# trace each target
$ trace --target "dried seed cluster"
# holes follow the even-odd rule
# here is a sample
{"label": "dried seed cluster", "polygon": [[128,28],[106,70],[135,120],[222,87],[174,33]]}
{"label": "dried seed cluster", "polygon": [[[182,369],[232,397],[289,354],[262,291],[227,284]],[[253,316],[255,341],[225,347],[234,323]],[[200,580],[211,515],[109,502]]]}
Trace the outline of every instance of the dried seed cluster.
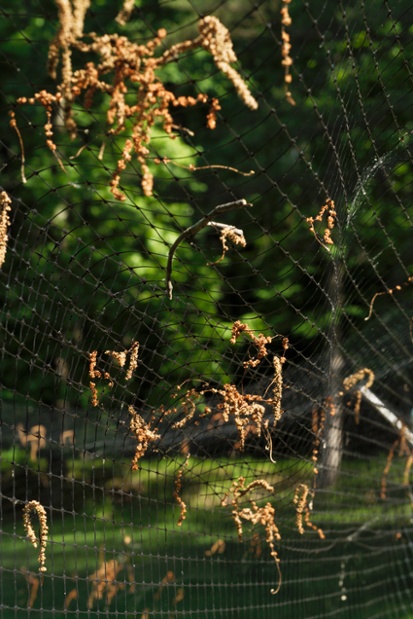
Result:
{"label": "dried seed cluster", "polygon": [[404,424],[398,437],[394,442],[388,453],[385,467],[382,475],[381,484],[380,499],[385,500],[387,496],[387,480],[397,448],[399,457],[406,457],[406,462],[403,477],[403,485],[408,487],[409,483],[410,470],[413,464],[413,448],[410,448],[406,437],[406,432],[407,428]]}
{"label": "dried seed cluster", "polygon": [[[90,380],[89,384],[92,395],[92,406],[96,407],[99,406],[99,400],[96,382],[95,379],[105,379],[108,383],[108,387],[111,388],[115,385],[114,380],[109,372],[97,369],[98,350],[94,350],[89,353],[89,376]],[[132,376],[138,365],[139,341],[132,341],[131,348],[122,351],[106,350],[104,354],[115,360],[122,369],[125,365],[129,354],[129,363],[125,375],[125,380],[127,381],[131,380]]]}
{"label": "dried seed cluster", "polygon": [[260,402],[264,401],[261,395],[247,394],[241,394],[233,384],[225,384],[222,389],[211,389],[210,392],[219,394],[222,398],[222,402],[217,405],[217,409],[222,412],[222,416],[223,422],[228,423],[232,417],[237,428],[239,437],[239,441],[236,446],[240,451],[244,450],[246,437],[251,433],[257,436],[261,436],[262,429],[268,427],[268,422],[264,421],[265,407]]}
{"label": "dried seed cluster", "polygon": [[284,0],[281,9],[281,38],[282,44],[281,48],[282,60],[281,64],[284,68],[285,73],[284,74],[285,94],[287,102],[292,105],[296,105],[290,90],[290,86],[292,82],[291,67],[293,63],[293,60],[290,54],[291,52],[291,42],[290,35],[287,30],[288,27],[292,25],[292,20],[290,16],[288,6],[291,2],[291,0]]}
{"label": "dried seed cluster", "polygon": [[[373,385],[375,378],[374,372],[370,369],[365,367],[347,377],[343,381],[343,391],[339,392],[339,395],[342,396],[347,392],[353,390],[356,385],[361,381],[365,379],[365,387],[369,388]],[[355,390],[355,397],[354,410],[355,420],[358,425],[360,416],[360,409],[361,403],[362,393],[360,389]]]}
{"label": "dried seed cluster", "polygon": [[[258,103],[251,94],[247,86],[241,76],[230,64],[237,62],[237,58],[233,48],[229,32],[221,22],[215,17],[208,16],[200,20],[199,25],[200,37],[200,43],[205,49],[211,53],[217,67],[233,84],[239,96],[244,102],[246,106],[253,110],[258,109]],[[213,100],[218,103],[217,99]]]}
{"label": "dried seed cluster", "polygon": [[133,373],[136,369],[138,364],[139,341],[132,341],[131,348],[119,352],[112,350],[106,350],[105,354],[111,357],[116,360],[122,369],[125,365],[127,360],[127,356],[129,355],[129,364],[125,376],[125,380],[127,381],[131,380]]}
{"label": "dried seed cluster", "polygon": [[155,600],[159,600],[165,587],[166,587],[175,583],[175,575],[173,571],[172,570],[168,570],[164,577],[163,577],[161,581],[158,589],[154,594],[154,598]]}
{"label": "dried seed cluster", "polygon": [[273,390],[273,404],[274,422],[274,426],[278,422],[282,415],[282,410],[281,406],[282,400],[282,389],[283,385],[282,370],[282,364],[285,359],[284,357],[281,358],[274,355],[273,360],[274,369]]}
{"label": "dried seed cluster", "polygon": [[[182,419],[173,423],[171,428],[175,430],[180,429],[187,425],[190,420],[192,420],[197,410],[197,401],[203,393],[202,391],[197,391],[194,387],[186,391],[183,395],[180,411],[183,415]],[[166,411],[161,411],[166,415],[179,412],[176,406]],[[177,392],[181,390],[182,386],[178,384]],[[172,396],[177,398],[177,393]],[[210,411],[207,408],[207,413]]]}
{"label": "dried seed cluster", "polygon": [[135,0],[124,0],[123,6],[122,7],[115,19],[118,24],[123,25],[121,26],[126,25],[126,24],[130,17],[132,13],[133,9],[135,5]]}
{"label": "dried seed cluster", "polygon": [[138,444],[137,445],[135,454],[132,463],[132,470],[138,470],[138,462],[145,455],[150,443],[160,439],[160,435],[151,429],[150,424],[146,423],[144,419],[136,412],[133,406],[129,406],[130,420],[130,431],[134,434]]}
{"label": "dried seed cluster", "polygon": [[257,337],[252,329],[249,328],[248,325],[237,320],[233,324],[231,332],[231,336],[230,343],[234,345],[240,336],[245,333],[251,340],[254,343],[258,350],[256,358],[244,362],[244,367],[255,367],[260,363],[261,359],[268,355],[268,351],[266,345],[272,342],[272,337],[261,334]]}
{"label": "dried seed cluster", "polygon": [[10,225],[10,220],[9,213],[11,210],[11,199],[5,191],[0,191],[0,268],[1,268],[5,260],[7,250],[8,238],[8,229]]}
{"label": "dried seed cluster", "polygon": [[[284,351],[282,357],[274,356],[273,361],[274,372],[273,387],[273,398],[267,398],[260,394],[242,394],[234,384],[227,384],[219,388],[206,386],[201,389],[190,388],[184,393],[179,411],[183,413],[183,417],[172,425],[172,429],[182,429],[193,419],[197,411],[197,404],[200,398],[206,394],[211,393],[220,396],[221,400],[216,406],[216,410],[211,417],[209,428],[233,421],[238,431],[238,440],[234,447],[240,451],[244,450],[246,438],[251,434],[260,437],[263,431],[268,431],[269,421],[265,419],[266,405],[272,406],[274,417],[273,427],[282,416],[282,366],[285,361],[285,354],[289,346],[288,338],[282,338],[282,346]],[[273,338],[261,334],[257,337],[247,324],[236,321],[232,327],[230,343],[234,344],[243,333],[247,334],[258,349],[257,357],[243,363],[244,367],[255,367],[268,353],[266,346]],[[174,407],[166,411],[162,410],[163,414],[168,415],[178,412],[178,408]],[[201,416],[208,416],[212,412],[209,407],[205,407]],[[180,391],[180,385],[176,391]]]}
{"label": "dried seed cluster", "polygon": [[219,539],[213,544],[212,544],[211,548],[207,550],[204,552],[205,556],[209,557],[214,555],[217,554],[221,554],[225,552],[226,545],[224,540],[220,539]]}
{"label": "dried seed cluster", "polygon": [[36,601],[42,578],[37,576],[30,572],[24,567],[19,570],[26,580],[29,587],[29,595],[27,604],[27,608],[31,609],[34,605],[35,601]]}
{"label": "dried seed cluster", "polygon": [[[38,559],[40,572],[46,572],[47,570],[45,565],[46,559],[46,550],[48,535],[47,515],[44,507],[37,500],[31,500],[23,507],[23,524],[27,535],[34,548],[39,548],[39,552]],[[37,537],[31,522],[31,514],[33,511],[37,514],[39,522],[39,540]]]}
{"label": "dried seed cluster", "polygon": [[182,479],[185,467],[186,469],[190,455],[188,452],[185,462],[179,469],[175,477],[174,484],[175,487],[174,492],[174,498],[176,502],[180,508],[180,515],[177,524],[178,526],[182,526],[183,521],[186,519],[187,511],[187,507],[181,496],[182,486]]}
{"label": "dried seed cluster", "polygon": [[97,388],[96,384],[95,379],[100,379],[102,378],[108,381],[109,388],[113,388],[114,382],[110,375],[108,371],[101,371],[97,369],[97,361],[98,351],[94,350],[89,353],[89,375],[90,379],[89,384],[92,396],[91,402],[93,407],[99,406],[99,401]]}
{"label": "dried seed cluster", "polygon": [[24,447],[30,444],[30,452],[29,459],[34,462],[38,459],[40,451],[46,447],[47,443],[46,439],[47,435],[47,428],[42,424],[37,424],[33,426],[28,430],[25,430],[22,424],[18,423],[16,426],[16,430],[19,441]]}
{"label": "dried seed cluster", "polygon": [[312,412],[312,430],[314,438],[313,445],[312,457],[314,477],[314,487],[316,484],[316,477],[315,476],[319,474],[318,465],[319,449],[321,441],[321,437],[324,430],[325,425],[326,413],[324,408],[319,409],[315,408]]}
{"label": "dried seed cluster", "polygon": [[304,523],[309,528],[317,532],[320,538],[321,539],[325,539],[325,535],[323,531],[311,522],[310,517],[310,509],[308,499],[310,492],[309,488],[306,484],[302,483],[296,487],[293,502],[296,507],[296,520],[297,528],[300,534],[304,534]]}
{"label": "dried seed cluster", "polygon": [[[318,214],[315,218],[311,217],[306,218],[306,222],[308,223],[310,232],[313,234],[316,239],[323,247],[329,251],[329,245],[333,245],[334,242],[331,236],[332,230],[334,229],[337,218],[337,213],[335,209],[335,204],[332,199],[328,198],[325,203],[321,208]],[[327,221],[326,226],[322,234],[321,238],[315,229],[315,222],[322,222],[325,215],[327,215]]]}
{"label": "dried seed cluster", "polygon": [[124,583],[118,582],[117,579],[118,574],[124,569],[124,564],[117,560],[113,559],[108,561],[104,561],[97,571],[89,576],[92,586],[87,603],[87,607],[89,610],[93,608],[94,604],[100,600],[105,599],[107,607],[109,605],[120,589],[124,589]]}
{"label": "dried seed cluster", "polygon": [[[222,253],[219,259],[213,262],[209,262],[208,265],[211,266],[219,264],[224,258],[229,248],[227,241],[231,241],[235,245],[239,245],[244,248],[247,244],[243,231],[239,229],[234,226],[229,226],[220,224],[221,229],[220,240],[222,247]],[[210,222],[210,226],[211,225],[219,226],[214,222]]]}
{"label": "dried seed cluster", "polygon": [[[17,100],[19,104],[40,104],[45,108],[47,120],[44,128],[47,145],[61,163],[53,138],[52,109],[59,109],[63,117],[65,126],[72,138],[76,137],[77,125],[73,112],[74,102],[82,96],[84,107],[89,110],[93,104],[96,93],[100,92],[109,97],[107,112],[108,136],[124,135],[125,139],[110,185],[113,195],[120,200],[125,200],[126,196],[120,188],[121,175],[134,155],[141,168],[143,193],[148,196],[153,195],[153,176],[148,166],[149,150],[152,129],[156,123],[160,123],[166,135],[173,138],[175,126],[171,110],[175,107],[192,107],[200,103],[209,103],[207,126],[214,130],[220,105],[218,98],[209,99],[206,93],[199,93],[195,96],[177,96],[164,85],[157,71],[167,64],[176,60],[182,53],[198,48],[203,48],[211,54],[216,65],[233,84],[238,94],[247,106],[254,110],[258,105],[240,74],[230,65],[237,60],[228,31],[216,17],[206,16],[199,21],[199,37],[170,46],[158,58],[153,55],[161,45],[165,46],[166,29],[160,29],[154,38],[145,44],[138,44],[119,34],[99,35],[93,32],[85,35],[83,31],[86,12],[91,0],[56,0],[60,27],[49,49],[48,67],[50,75],[56,80],[58,66],[61,61],[61,80],[54,94],[43,90],[28,99],[24,97]],[[81,68],[75,70],[72,65],[72,54],[74,50],[90,57]],[[124,24],[134,5],[127,1],[117,18],[118,23]],[[21,138],[13,112],[11,123]]]}
{"label": "dried seed cluster", "polygon": [[[243,540],[243,521],[249,522],[254,526],[259,524],[264,527],[266,534],[266,542],[269,547],[271,556],[273,557],[277,567],[279,576],[279,581],[276,589],[271,590],[271,594],[276,594],[280,590],[281,584],[280,560],[274,544],[282,539],[275,521],[275,509],[268,501],[263,507],[259,507],[253,499],[249,498],[249,507],[240,507],[239,503],[242,498],[253,490],[260,487],[266,491],[272,493],[274,492],[274,488],[263,479],[259,479],[255,480],[245,487],[245,478],[241,477],[233,482],[230,492],[233,496],[231,503],[232,507],[232,516],[238,532],[239,541]],[[226,504],[227,495],[223,500],[221,504]]]}

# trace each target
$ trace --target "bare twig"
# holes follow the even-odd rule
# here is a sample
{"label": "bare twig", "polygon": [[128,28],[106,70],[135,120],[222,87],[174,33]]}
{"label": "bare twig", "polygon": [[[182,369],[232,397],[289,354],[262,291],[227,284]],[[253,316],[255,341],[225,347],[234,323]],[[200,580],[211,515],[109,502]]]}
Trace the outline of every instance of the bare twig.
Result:
{"label": "bare twig", "polygon": [[216,206],[212,211],[197,222],[182,232],[177,238],[169,250],[168,259],[166,269],[166,291],[170,300],[172,300],[173,285],[171,280],[172,268],[172,264],[175,251],[181,242],[194,236],[211,222],[216,216],[239,208],[243,208],[247,206],[253,206],[244,199],[240,199],[232,202]]}

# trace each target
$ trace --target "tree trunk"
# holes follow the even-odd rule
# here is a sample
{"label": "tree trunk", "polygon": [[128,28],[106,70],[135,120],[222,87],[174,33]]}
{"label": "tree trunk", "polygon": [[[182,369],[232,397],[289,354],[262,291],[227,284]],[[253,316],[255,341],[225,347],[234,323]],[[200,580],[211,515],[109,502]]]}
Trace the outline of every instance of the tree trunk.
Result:
{"label": "tree trunk", "polygon": [[342,304],[342,267],[340,257],[333,261],[333,267],[328,286],[332,309],[330,336],[329,377],[325,411],[325,426],[321,436],[322,445],[320,473],[317,486],[325,488],[335,483],[339,474],[342,459],[343,447],[343,409],[341,397],[338,395],[342,388],[344,365],[344,359],[340,343],[340,320]]}

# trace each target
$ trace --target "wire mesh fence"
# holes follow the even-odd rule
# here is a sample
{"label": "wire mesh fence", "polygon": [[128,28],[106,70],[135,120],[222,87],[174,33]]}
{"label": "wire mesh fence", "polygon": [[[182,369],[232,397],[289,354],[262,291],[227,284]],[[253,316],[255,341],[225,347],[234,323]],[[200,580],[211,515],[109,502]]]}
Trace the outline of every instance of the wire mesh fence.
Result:
{"label": "wire mesh fence", "polygon": [[0,89],[2,114],[0,219],[1,307],[1,452],[0,617],[236,617],[347,618],[412,618],[412,362],[413,330],[412,293],[413,101],[412,48],[413,8],[408,0],[382,2],[173,0],[114,3],[103,0],[30,0],[21,6],[6,0],[0,9],[2,83]]}

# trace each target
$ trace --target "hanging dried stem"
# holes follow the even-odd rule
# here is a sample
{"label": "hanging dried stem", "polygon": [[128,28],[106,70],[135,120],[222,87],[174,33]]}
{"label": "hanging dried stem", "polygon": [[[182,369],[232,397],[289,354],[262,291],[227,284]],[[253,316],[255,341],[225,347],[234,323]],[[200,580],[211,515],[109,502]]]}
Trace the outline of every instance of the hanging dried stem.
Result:
{"label": "hanging dried stem", "polygon": [[41,579],[30,572],[23,566],[20,570],[22,574],[25,578],[29,586],[29,597],[27,605],[29,609],[33,608],[35,602],[37,598],[38,593],[41,581]]}
{"label": "hanging dried stem", "polygon": [[403,485],[407,487],[409,486],[409,483],[410,471],[413,464],[413,449],[409,454],[406,461],[403,478]]}
{"label": "hanging dried stem", "polygon": [[[359,382],[365,379],[366,381],[364,387],[368,389],[373,385],[375,378],[374,372],[370,369],[365,367],[347,377],[343,381],[343,391],[339,392],[339,395],[342,396],[347,392],[351,391]],[[362,393],[360,389],[355,391],[354,415],[356,423],[359,424],[360,412]]]}
{"label": "hanging dried stem", "polygon": [[368,316],[364,320],[366,321],[370,319],[372,315],[373,311],[373,307],[376,299],[381,296],[386,295],[392,295],[396,292],[398,292],[409,285],[413,282],[413,275],[408,277],[406,281],[391,288],[386,291],[380,292],[375,293],[370,303]]}
{"label": "hanging dried stem", "polygon": [[124,0],[123,5],[117,16],[116,15],[115,21],[121,25],[126,25],[126,24],[130,17],[132,13],[133,9],[135,5],[135,0]]}
{"label": "hanging dried stem", "polygon": [[272,437],[270,432],[268,428],[264,428],[264,434],[266,441],[265,450],[269,452],[269,457],[270,461],[274,464],[276,464],[276,461],[274,460],[273,453],[273,446]]}
{"label": "hanging dried stem", "polygon": [[200,40],[200,44],[205,49],[210,52],[218,69],[232,82],[239,96],[244,102],[246,106],[253,110],[258,109],[258,104],[251,94],[246,84],[238,72],[232,68],[231,63],[237,62],[237,58],[233,49],[232,43],[229,32],[217,18],[212,16],[207,16],[199,21]]}
{"label": "hanging dried stem", "polygon": [[[192,420],[196,412],[197,408],[196,403],[199,398],[203,393],[198,391],[194,388],[193,388],[186,391],[183,396],[183,400],[181,408],[183,415],[182,419],[172,424],[172,429],[176,430],[182,428],[188,424],[188,422]],[[165,412],[166,415],[177,412],[177,408],[175,407]],[[181,391],[181,385],[177,386],[177,391]],[[175,398],[178,394],[174,394]]]}
{"label": "hanging dried stem", "polygon": [[408,487],[410,470],[413,463],[413,449],[410,448],[408,444],[407,435],[408,428],[403,424],[400,434],[393,444],[389,451],[386,461],[386,464],[382,476],[380,498],[385,501],[387,494],[387,480],[397,447],[399,458],[404,456],[407,458],[403,477],[403,484]]}
{"label": "hanging dried stem", "polygon": [[[237,61],[228,31],[216,17],[206,16],[199,21],[199,37],[172,45],[158,57],[153,56],[167,35],[166,29],[160,29],[155,37],[144,45],[130,41],[127,37],[116,34],[105,34],[100,36],[92,32],[87,35],[83,34],[85,14],[90,4],[90,0],[56,0],[60,27],[49,48],[49,73],[56,80],[61,51],[61,79],[55,94],[41,91],[29,99],[23,97],[16,101],[20,104],[32,104],[39,103],[45,108],[47,120],[45,130],[48,146],[61,163],[53,138],[52,116],[53,106],[62,111],[66,128],[73,139],[77,134],[77,124],[73,114],[73,107],[76,100],[83,96],[85,109],[90,109],[96,94],[100,92],[109,97],[107,113],[108,135],[123,135],[125,139],[117,165],[110,182],[110,188],[116,199],[125,200],[126,196],[119,187],[122,174],[134,154],[141,168],[143,193],[148,196],[153,195],[153,176],[148,166],[149,151],[152,129],[156,123],[160,123],[165,134],[172,138],[175,126],[171,110],[176,107],[192,107],[200,103],[208,103],[209,96],[201,92],[194,96],[177,96],[165,87],[157,71],[191,49],[203,48],[210,53],[216,65],[233,84],[239,96],[249,108],[256,109],[258,105],[241,76],[230,64]],[[207,119],[208,128],[214,129],[220,104],[218,98],[212,98]],[[124,24],[130,15],[134,3],[126,0],[117,18],[118,23]],[[74,50],[90,57],[81,68],[74,70],[72,66],[72,54]],[[12,124],[18,132],[13,115]]]}
{"label": "hanging dried stem", "polygon": [[180,515],[177,524],[178,526],[182,526],[183,521],[186,519],[187,507],[181,496],[182,488],[182,479],[185,467],[187,467],[190,456],[189,452],[183,465],[179,469],[175,477],[174,484],[174,498],[176,502],[180,508]]}
{"label": "hanging dried stem", "polygon": [[95,603],[105,598],[106,606],[109,607],[113,599],[119,591],[125,589],[125,583],[117,581],[117,576],[124,568],[124,564],[121,562],[114,559],[107,561],[103,561],[99,569],[90,576],[89,579],[92,583],[92,589],[89,595],[87,603],[87,609],[92,609]]}
{"label": "hanging dried stem", "polygon": [[209,222],[208,225],[216,228],[221,230],[220,239],[222,246],[222,253],[219,259],[213,262],[209,262],[207,266],[212,266],[216,265],[222,261],[225,257],[226,253],[229,249],[227,242],[228,239],[236,245],[239,245],[244,248],[247,243],[243,231],[239,229],[234,226],[230,226],[216,222]]}
{"label": "hanging dried stem", "polygon": [[[38,561],[40,566],[39,569],[40,572],[46,572],[47,570],[45,565],[46,559],[46,550],[48,535],[47,515],[43,506],[37,500],[31,500],[23,507],[23,523],[26,534],[34,548],[39,547]],[[39,522],[39,540],[37,537],[31,523],[31,514],[33,511],[37,514]]]}
{"label": "hanging dried stem", "polygon": [[119,365],[119,366],[123,368],[126,362],[127,356],[127,352],[129,352],[125,350],[123,351],[117,351],[107,350],[106,349],[105,354],[113,358]]}
{"label": "hanging dried stem", "polygon": [[[295,491],[293,502],[296,506],[296,523],[299,534],[304,534],[303,517],[304,511],[307,505],[307,501],[308,487],[300,484]],[[300,498],[300,492],[303,486],[305,489]]]}
{"label": "hanging dried stem", "polygon": [[34,462],[38,461],[40,451],[46,447],[47,443],[47,428],[41,424],[37,424],[33,426],[28,430],[25,430],[22,424],[18,423],[16,427],[17,434],[19,442],[25,447],[30,444],[30,452],[29,459]]}
{"label": "hanging dried stem", "polygon": [[282,365],[281,361],[279,357],[273,357],[274,371],[274,389],[273,394],[274,400],[274,404],[273,408],[274,412],[274,426],[279,419],[281,419],[282,411],[281,409],[282,391],[283,382],[282,377]]}
{"label": "hanging dried stem", "polygon": [[[374,373],[371,369],[364,367],[352,374],[345,378],[343,381],[344,393],[352,389],[362,380],[366,378],[366,382],[364,386],[369,389],[373,384],[375,377]],[[340,395],[343,395],[343,392],[340,392]]]}
{"label": "hanging dried stem", "polygon": [[13,110],[9,111],[10,120],[9,124],[15,131],[17,135],[19,142],[21,154],[21,178],[23,184],[27,183],[27,179],[25,175],[25,153],[24,144],[20,130],[19,130],[15,116],[15,112]]}
{"label": "hanging dried stem", "polygon": [[273,398],[274,402],[273,406],[274,420],[274,427],[282,415],[281,402],[282,404],[282,389],[283,385],[282,370],[282,362],[280,358],[276,356],[273,357],[274,373],[274,377]]}
{"label": "hanging dried stem", "polygon": [[387,497],[387,479],[391,466],[396,448],[399,444],[400,440],[399,437],[393,444],[387,456],[385,468],[384,468],[381,481],[381,487],[380,498],[384,501]]}
{"label": "hanging dried stem", "polygon": [[139,466],[138,465],[139,460],[144,456],[150,444],[160,439],[161,438],[159,434],[152,430],[150,424],[146,423],[142,417],[136,412],[133,406],[129,406],[128,410],[131,416],[130,419],[130,431],[134,434],[137,441],[138,442],[132,464],[132,470],[138,470]]}
{"label": "hanging dried stem", "polygon": [[11,210],[11,200],[6,191],[2,190],[0,193],[0,269],[4,263],[6,255],[7,250],[8,238],[8,231],[10,224],[10,220],[9,213]]}
{"label": "hanging dried stem", "polygon": [[[328,198],[325,203],[321,208],[318,214],[315,218],[311,217],[306,218],[306,222],[308,223],[310,232],[314,235],[315,239],[328,251],[330,251],[328,245],[334,245],[334,242],[331,236],[332,230],[334,229],[337,217],[337,213],[335,209],[335,204],[332,199]],[[327,222],[322,237],[322,241],[315,229],[315,222],[322,222],[325,214],[327,214]]]}
{"label": "hanging dried stem", "polygon": [[174,584],[176,580],[174,572],[172,570],[168,570],[166,574],[162,579],[158,589],[154,594],[153,597],[154,600],[159,601],[161,598],[164,588],[169,585]]}
{"label": "hanging dried stem", "polygon": [[[125,375],[125,379],[126,381],[130,380],[138,365],[139,341],[132,341],[131,347],[123,351],[107,350],[103,353],[113,359],[123,368],[126,363],[129,354],[129,365]],[[108,381],[108,387],[111,388],[114,386],[114,380],[109,372],[97,369],[98,350],[94,350],[89,353],[89,375],[90,381],[89,385],[92,393],[92,406],[96,407],[99,406],[99,399],[95,379],[103,379]]]}
{"label": "hanging dried stem", "polygon": [[[235,321],[232,327],[231,338],[230,343],[235,344],[238,338],[243,334],[248,335],[258,350],[256,357],[242,363],[244,368],[255,367],[260,363],[263,358],[267,356],[268,352],[266,345],[272,342],[272,337],[261,334],[257,337],[253,331],[248,325],[239,321]],[[273,356],[274,378],[271,384],[273,387],[273,398],[272,398],[274,418],[274,428],[282,415],[282,390],[283,384],[282,371],[282,367],[285,362],[285,355],[289,345],[289,339],[284,337],[282,340],[282,346],[284,351],[281,357],[277,356]]]}
{"label": "hanging dried stem", "polygon": [[138,365],[138,361],[139,343],[138,341],[133,341],[131,346],[128,352],[130,356],[129,365],[125,377],[127,381],[131,379],[134,371],[135,371]]}
{"label": "hanging dried stem", "polygon": [[[185,597],[183,588],[181,587],[180,586],[177,590],[176,594],[172,601],[172,603],[175,607],[179,602],[183,601],[184,597]],[[173,616],[171,616],[171,619],[172,619]]]}
{"label": "hanging dried stem", "polygon": [[318,468],[318,464],[319,448],[323,431],[324,431],[326,415],[324,408],[319,409],[315,408],[312,412],[312,430],[314,438],[312,456],[313,467],[314,477],[314,488],[316,484],[316,476],[319,472]]}
{"label": "hanging dried stem", "polygon": [[254,559],[258,560],[261,558],[262,554],[262,546],[260,534],[256,533],[251,536],[249,547],[248,550],[248,554],[254,558]]}
{"label": "hanging dried stem", "polygon": [[277,526],[275,522],[275,510],[268,501],[264,507],[258,507],[257,503],[253,500],[249,498],[250,507],[241,508],[239,504],[240,499],[252,490],[258,487],[262,488],[268,492],[273,492],[274,488],[263,479],[256,479],[245,488],[245,477],[241,477],[234,481],[230,491],[234,495],[231,502],[233,519],[237,529],[239,541],[243,540],[243,521],[249,522],[254,526],[259,524],[264,527],[266,534],[266,542],[270,548],[270,553],[274,560],[278,571],[278,584],[275,589],[271,589],[271,593],[275,594],[279,592],[281,586],[282,578],[280,567],[280,560],[275,549],[275,542],[280,541],[281,537]]}
{"label": "hanging dried stem", "polygon": [[212,556],[216,554],[220,554],[224,553],[226,546],[225,541],[221,539],[219,539],[211,546],[212,547],[204,552],[205,556],[209,557]]}
{"label": "hanging dried stem", "polygon": [[116,351],[108,350],[105,351],[105,354],[108,355],[117,361],[117,362],[122,368],[126,365],[127,357],[129,354],[129,365],[125,375],[125,380],[127,381],[131,379],[134,371],[135,371],[138,365],[139,342],[133,340],[130,348],[120,352]]}
{"label": "hanging dried stem", "polygon": [[97,357],[98,353],[97,350],[89,352],[89,376],[90,380],[89,385],[91,390],[92,396],[92,401],[91,399],[92,406],[96,407],[99,406],[99,401],[97,388],[94,380],[103,378],[108,381],[108,387],[112,388],[114,384],[113,380],[109,373],[105,371],[100,371],[97,367]]}
{"label": "hanging dried stem", "polygon": [[[91,2],[90,0],[56,0],[58,12],[59,29],[49,48],[48,61],[48,71],[50,76],[54,79],[58,76],[56,73],[60,58],[60,50],[62,53],[62,76],[61,93],[65,100],[64,102],[65,106],[69,106],[73,96],[71,88],[71,81],[73,72],[72,67],[72,47],[83,34],[85,14],[89,7]],[[68,127],[72,133],[76,127],[73,120]],[[66,108],[65,113],[70,115],[70,106]]]}
{"label": "hanging dried stem", "polygon": [[296,520],[297,528],[300,534],[304,534],[304,523],[309,528],[317,532],[320,538],[321,539],[325,539],[325,535],[323,531],[312,523],[310,519],[310,508],[308,502],[308,498],[310,491],[306,484],[301,483],[296,487],[293,502],[296,507]]}
{"label": "hanging dried stem", "polygon": [[[234,384],[225,384],[221,388],[211,387],[205,385],[200,389],[191,388],[184,393],[180,410],[183,412],[183,417],[171,425],[172,429],[182,429],[192,421],[197,411],[197,401],[206,394],[210,393],[221,396],[221,401],[216,405],[214,412],[206,406],[200,416],[205,417],[212,414],[208,429],[233,421],[238,431],[238,440],[234,445],[234,449],[243,451],[246,439],[250,434],[260,437],[264,433],[272,460],[272,441],[269,429],[269,421],[265,419],[266,406],[272,406],[274,417],[273,428],[281,417],[282,413],[281,405],[282,395],[282,365],[285,360],[285,354],[288,347],[288,338],[283,338],[282,343],[284,352],[282,357],[274,357],[274,379],[268,389],[273,385],[273,397],[267,398],[261,394],[240,393]],[[233,326],[231,342],[234,343],[241,333],[246,332],[252,337],[259,350],[258,356],[262,357],[268,353],[265,346],[273,338],[266,338],[261,334],[257,338],[246,325],[237,321]],[[178,412],[178,408],[174,407],[166,411],[162,410],[164,415],[169,415]],[[180,391],[182,386],[178,386],[177,391]]]}
{"label": "hanging dried stem", "polygon": [[290,90],[290,86],[292,82],[291,67],[293,63],[293,60],[290,54],[291,50],[291,42],[290,35],[287,31],[287,27],[292,26],[292,20],[290,16],[288,6],[291,2],[291,0],[284,0],[281,9],[281,37],[282,45],[281,49],[282,59],[281,63],[285,71],[284,78],[285,90],[285,94],[287,102],[294,106],[296,104],[293,98]]}
{"label": "hanging dried stem", "polygon": [[283,336],[282,341],[283,354],[281,357],[275,356],[273,358],[274,374],[274,378],[272,382],[273,386],[273,405],[274,423],[274,427],[281,418],[283,412],[281,407],[282,403],[283,382],[282,369],[286,359],[285,355],[289,347],[289,339]]}
{"label": "hanging dried stem", "polygon": [[[57,151],[57,147],[53,140],[53,127],[52,120],[53,106],[57,106],[61,104],[63,99],[61,93],[54,95],[44,90],[34,94],[34,97],[27,99],[26,97],[22,97],[17,100],[17,104],[29,104],[33,105],[39,103],[44,107],[46,114],[46,122],[44,125],[44,131],[46,139],[46,144],[55,157],[61,169],[65,172],[65,169],[61,159]],[[22,163],[24,156],[22,152]],[[11,121],[15,120],[13,116]],[[17,131],[17,124],[15,127]],[[25,182],[23,177],[23,182]]]}
{"label": "hanging dried stem", "polygon": [[274,492],[274,488],[267,481],[263,479],[257,479],[251,482],[245,488],[245,478],[240,477],[233,485],[233,490],[234,496],[237,501],[253,490],[260,487],[267,492],[272,493]]}
{"label": "hanging dried stem", "polygon": [[272,342],[272,337],[261,334],[257,337],[252,329],[249,328],[247,324],[245,324],[240,321],[235,321],[232,327],[230,343],[235,344],[238,338],[244,333],[249,336],[249,337],[258,350],[256,357],[244,362],[243,365],[245,368],[250,367],[256,367],[261,362],[262,358],[267,356],[268,352],[266,345]]}
{"label": "hanging dried stem", "polygon": [[233,384],[226,384],[220,389],[211,388],[210,392],[218,394],[222,397],[222,402],[217,405],[217,409],[222,412],[222,420],[227,423],[233,419],[237,428],[239,437],[239,442],[235,445],[241,452],[245,446],[245,441],[249,434],[254,434],[259,437],[264,429],[268,427],[268,422],[264,421],[265,408],[262,402],[268,403],[272,403],[272,400],[264,400],[261,395],[247,394],[241,394]]}
{"label": "hanging dried stem", "polygon": [[67,610],[72,602],[73,601],[78,599],[78,593],[79,593],[77,588],[74,588],[67,593],[65,597],[64,607],[66,611]]}
{"label": "hanging dried stem", "polygon": [[171,247],[169,251],[166,269],[166,289],[169,299],[172,300],[173,285],[171,280],[172,268],[172,264],[175,251],[181,242],[190,238],[191,238],[204,228],[218,215],[240,208],[253,205],[242,199],[236,201],[216,206],[210,213],[206,215],[200,220],[182,232],[177,238]]}
{"label": "hanging dried stem", "polygon": [[[210,429],[218,424],[228,423],[233,420],[238,431],[239,440],[234,445],[235,449],[243,451],[246,438],[251,434],[261,436],[262,431],[268,429],[268,422],[264,420],[265,408],[263,404],[273,404],[273,399],[265,399],[260,395],[239,393],[235,385],[227,384],[220,389],[207,387],[199,391],[193,388],[186,391],[183,396],[183,402],[180,409],[184,417],[170,426],[175,430],[184,428],[195,416],[197,409],[197,400],[207,393],[218,394],[223,400],[215,406],[219,412],[213,414],[208,428]],[[179,410],[175,407],[163,412],[165,416],[174,413]],[[205,417],[213,412],[206,406],[201,416]]]}

